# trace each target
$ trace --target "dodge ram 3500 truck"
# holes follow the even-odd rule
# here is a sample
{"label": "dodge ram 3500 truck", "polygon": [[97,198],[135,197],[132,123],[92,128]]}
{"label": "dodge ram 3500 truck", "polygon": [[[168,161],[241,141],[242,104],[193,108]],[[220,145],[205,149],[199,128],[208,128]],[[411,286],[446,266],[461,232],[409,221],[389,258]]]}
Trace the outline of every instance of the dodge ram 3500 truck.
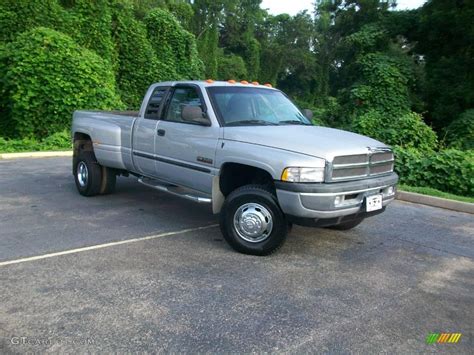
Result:
{"label": "dodge ram 3500 truck", "polygon": [[239,252],[257,255],[265,255],[277,250],[284,242],[292,223],[308,226],[330,227],[345,230],[355,227],[366,218],[382,212],[394,198],[398,176],[393,172],[394,156],[389,147],[373,139],[345,131],[312,125],[310,110],[300,111],[282,92],[267,85],[215,81],[195,81],[164,82],[150,85],[139,112],[76,111],[73,118],[72,135],[74,144],[73,173],[79,194],[90,196],[109,193],[114,190],[117,175],[133,175],[144,185],[203,204],[210,204],[214,213],[220,213],[220,225],[222,233],[228,243]]}

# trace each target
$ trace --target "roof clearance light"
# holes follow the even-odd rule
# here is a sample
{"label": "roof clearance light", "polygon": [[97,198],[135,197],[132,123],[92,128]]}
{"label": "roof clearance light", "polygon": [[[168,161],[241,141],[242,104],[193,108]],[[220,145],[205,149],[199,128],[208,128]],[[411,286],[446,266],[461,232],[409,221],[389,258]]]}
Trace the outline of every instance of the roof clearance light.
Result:
{"label": "roof clearance light", "polygon": [[214,80],[210,79],[208,79],[207,78],[206,83],[214,83]]}
{"label": "roof clearance light", "polygon": [[230,79],[232,80],[228,80],[228,83],[233,84],[237,83],[235,82],[237,81]]}
{"label": "roof clearance light", "polygon": [[245,85],[248,84],[248,81],[242,80],[240,83]]}
{"label": "roof clearance light", "polygon": [[264,86],[271,88],[272,88],[272,85],[269,83],[265,83]]}
{"label": "roof clearance light", "polygon": [[254,82],[253,80],[252,85],[259,85],[259,82],[255,81]]}

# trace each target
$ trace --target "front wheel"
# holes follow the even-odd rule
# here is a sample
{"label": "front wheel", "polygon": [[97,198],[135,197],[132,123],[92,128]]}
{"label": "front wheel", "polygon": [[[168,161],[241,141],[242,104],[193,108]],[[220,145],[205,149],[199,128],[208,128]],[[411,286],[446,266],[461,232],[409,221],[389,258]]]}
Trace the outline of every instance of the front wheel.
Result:
{"label": "front wheel", "polygon": [[288,231],[288,223],[277,202],[276,196],[268,189],[264,186],[258,185],[247,185],[234,190],[226,199],[220,217],[220,227],[223,235],[227,242],[236,250],[244,254],[257,255],[267,255],[272,253],[278,249],[284,244]]}

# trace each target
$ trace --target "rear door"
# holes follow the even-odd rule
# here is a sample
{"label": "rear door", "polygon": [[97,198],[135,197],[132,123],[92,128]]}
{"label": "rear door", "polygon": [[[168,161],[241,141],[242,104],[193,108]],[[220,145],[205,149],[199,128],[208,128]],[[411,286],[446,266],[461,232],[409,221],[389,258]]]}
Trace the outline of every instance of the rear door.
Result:
{"label": "rear door", "polygon": [[158,122],[160,117],[161,112],[165,102],[169,87],[156,87],[152,92],[142,116],[137,119],[133,129],[133,136],[132,140],[133,152],[133,159],[135,167],[137,168],[139,172],[147,176],[154,177],[156,176],[156,163],[154,157],[156,148],[155,144],[156,140]]}
{"label": "rear door", "polygon": [[157,160],[156,165],[158,177],[169,182],[189,187],[207,193],[211,193],[216,148],[220,132],[220,127],[211,124],[210,119],[208,124],[201,122],[185,121],[182,117],[182,111],[185,106],[200,106],[205,114],[207,109],[201,90],[197,85],[187,84],[181,84],[171,89],[165,110],[157,128],[156,148]]}

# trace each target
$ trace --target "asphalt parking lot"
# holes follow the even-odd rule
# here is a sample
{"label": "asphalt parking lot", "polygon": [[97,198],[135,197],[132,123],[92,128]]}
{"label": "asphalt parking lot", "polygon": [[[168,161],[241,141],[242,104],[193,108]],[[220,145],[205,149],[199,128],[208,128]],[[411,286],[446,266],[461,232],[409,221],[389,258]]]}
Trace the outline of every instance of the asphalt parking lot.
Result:
{"label": "asphalt parking lot", "polygon": [[[474,215],[395,201],[385,213],[367,220],[354,230],[346,232],[295,227],[284,247],[270,257],[253,257],[235,253],[223,240],[210,209],[141,186],[132,178],[119,178],[116,194],[91,198],[82,197],[76,192],[70,169],[70,157],[0,161],[0,353],[129,351],[240,352],[326,352],[349,353],[396,352],[400,353],[429,352],[472,353],[474,320]],[[425,344],[428,333],[462,332],[459,344]]]}

